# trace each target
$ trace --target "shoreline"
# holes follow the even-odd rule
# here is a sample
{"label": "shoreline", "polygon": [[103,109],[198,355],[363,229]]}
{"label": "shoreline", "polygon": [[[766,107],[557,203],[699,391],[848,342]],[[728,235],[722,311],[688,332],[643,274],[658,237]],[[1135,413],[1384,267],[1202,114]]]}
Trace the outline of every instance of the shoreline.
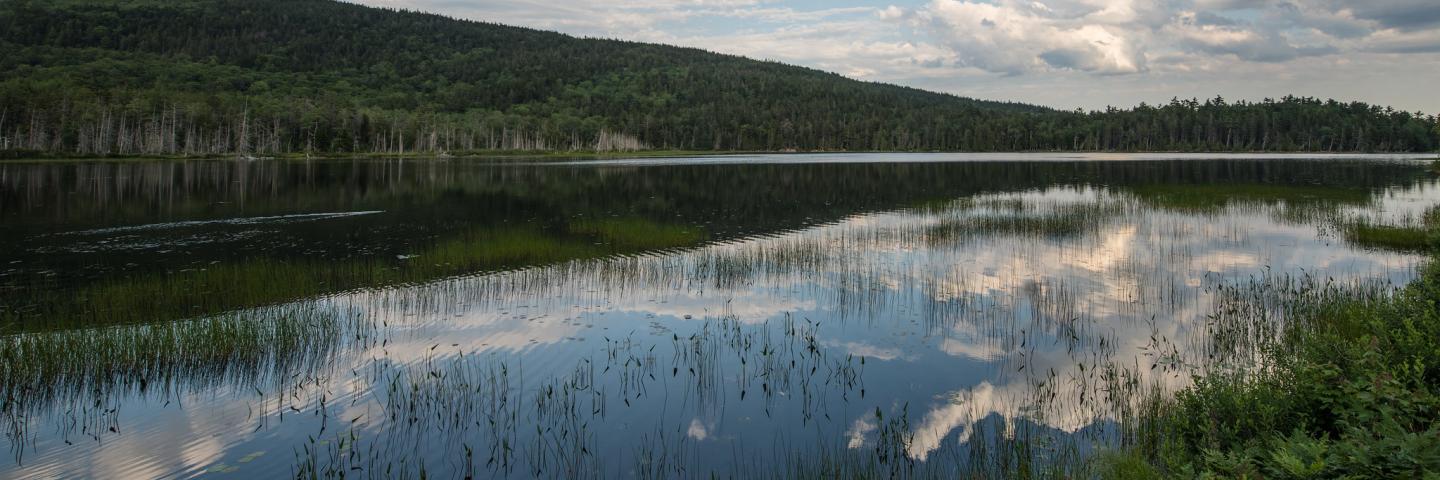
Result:
{"label": "shoreline", "polygon": [[621,152],[569,151],[485,151],[454,153],[341,153],[299,154],[293,153],[257,156],[243,156],[235,154],[178,155],[105,155],[101,156],[57,155],[29,152],[13,157],[13,151],[0,151],[0,163],[36,163],[85,161],[108,162],[186,161],[191,160],[269,160],[292,161],[349,159],[416,159],[439,160],[502,159],[582,159],[608,160],[621,159],[725,157],[753,155],[940,154],[972,154],[995,155],[1011,154],[1108,155],[1257,155],[1322,157],[1329,156],[1389,156],[1440,159],[1440,152],[1360,151],[1169,151],[1162,150],[1142,151],[1020,150],[1016,151],[826,151],[727,151],[645,150]]}

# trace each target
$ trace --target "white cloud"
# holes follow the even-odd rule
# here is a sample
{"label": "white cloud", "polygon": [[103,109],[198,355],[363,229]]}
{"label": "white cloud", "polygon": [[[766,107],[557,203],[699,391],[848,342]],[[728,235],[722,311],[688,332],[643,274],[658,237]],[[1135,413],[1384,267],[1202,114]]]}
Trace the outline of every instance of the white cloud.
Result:
{"label": "white cloud", "polygon": [[[951,50],[959,64],[1011,75],[1051,69],[1069,69],[1100,73],[1137,73],[1145,70],[1145,58],[1123,28],[1096,23],[1079,23],[1063,18],[1058,18],[1053,10],[1038,2],[1029,3],[1005,2],[994,4],[956,0],[935,0],[918,12],[915,21],[927,29],[937,41]],[[1133,10],[1120,7],[1112,18],[1134,15]]]}
{"label": "white cloud", "polygon": [[692,439],[698,441],[703,441],[710,437],[709,432],[705,425],[701,423],[699,419],[695,418],[691,422],[687,430],[687,436]]}
{"label": "white cloud", "polygon": [[848,439],[847,447],[851,449],[856,449],[863,448],[867,443],[867,436],[879,428],[874,422],[872,417],[867,414],[854,421],[850,429],[848,429],[846,435]]}
{"label": "white cloud", "polygon": [[1258,62],[1276,62],[1287,61],[1302,56],[1333,54],[1336,50],[1328,45],[1302,46],[1294,45],[1286,35],[1276,29],[1260,29],[1206,12],[1183,12],[1165,29],[1170,37],[1179,40],[1178,46],[1189,51],[1211,55],[1231,55],[1242,60]]}
{"label": "white cloud", "polygon": [[1367,37],[1361,45],[1366,50],[1382,53],[1435,53],[1440,52],[1440,30],[1432,30],[1411,32],[1395,30],[1386,30]]}
{"label": "white cloud", "polygon": [[1409,110],[1440,111],[1440,97],[1428,94],[1427,86],[1440,81],[1440,69],[1422,67],[1440,61],[1440,4],[1432,0],[1379,0],[1363,2],[1336,0],[930,0],[857,1],[817,8],[781,0],[578,0],[560,3],[537,0],[357,0],[365,4],[439,12],[457,17],[555,30],[570,34],[675,44],[813,67],[865,80],[890,82],[977,97],[1038,103],[1064,108],[1163,102],[1172,97],[1225,97],[1253,99],[1299,94],[1383,103]]}

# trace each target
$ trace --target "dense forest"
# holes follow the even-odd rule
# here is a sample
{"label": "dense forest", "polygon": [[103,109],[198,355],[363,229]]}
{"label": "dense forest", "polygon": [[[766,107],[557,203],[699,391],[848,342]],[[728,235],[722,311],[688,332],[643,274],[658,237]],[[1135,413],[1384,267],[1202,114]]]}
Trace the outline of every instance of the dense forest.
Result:
{"label": "dense forest", "polygon": [[339,153],[452,153],[488,150],[674,150],[987,151],[1045,150],[1252,151],[1431,151],[1440,146],[1440,128],[1435,117],[1366,104],[1293,97],[1254,103],[1176,99],[1165,105],[1087,112],[978,100],[890,85],[862,82],[811,69],[684,48],[612,40],[576,38],[555,33],[321,0],[6,0],[0,4],[0,126],[0,151],[16,154],[101,155]]}

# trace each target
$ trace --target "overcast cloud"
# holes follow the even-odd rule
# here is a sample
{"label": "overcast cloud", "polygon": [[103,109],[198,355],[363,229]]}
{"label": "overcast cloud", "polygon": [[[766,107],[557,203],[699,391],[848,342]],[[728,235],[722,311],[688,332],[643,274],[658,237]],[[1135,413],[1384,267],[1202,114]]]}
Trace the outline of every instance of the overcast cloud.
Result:
{"label": "overcast cloud", "polygon": [[682,45],[819,68],[860,79],[902,84],[980,98],[1021,101],[1063,108],[1098,108],[1168,101],[1169,97],[1223,97],[1250,100],[1294,94],[1366,101],[1408,110],[1440,111],[1440,0],[927,0],[614,0],[358,0],[364,4],[427,11],[463,18],[546,29],[582,36],[614,38]]}

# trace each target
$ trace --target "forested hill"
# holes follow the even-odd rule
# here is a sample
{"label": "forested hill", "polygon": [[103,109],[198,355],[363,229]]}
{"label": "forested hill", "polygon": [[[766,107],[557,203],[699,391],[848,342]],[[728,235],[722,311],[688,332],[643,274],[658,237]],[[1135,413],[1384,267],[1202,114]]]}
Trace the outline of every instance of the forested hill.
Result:
{"label": "forested hill", "polygon": [[1260,103],[1178,100],[1164,106],[1082,113],[1011,103],[982,101],[897,86],[862,82],[815,70],[678,47],[574,37],[548,32],[321,0],[0,0],[0,150],[82,155],[335,152],[455,152],[489,150],[623,150],[649,148],[696,150],[1201,150],[1428,151],[1440,146],[1436,118],[1367,105],[1291,97]]}

